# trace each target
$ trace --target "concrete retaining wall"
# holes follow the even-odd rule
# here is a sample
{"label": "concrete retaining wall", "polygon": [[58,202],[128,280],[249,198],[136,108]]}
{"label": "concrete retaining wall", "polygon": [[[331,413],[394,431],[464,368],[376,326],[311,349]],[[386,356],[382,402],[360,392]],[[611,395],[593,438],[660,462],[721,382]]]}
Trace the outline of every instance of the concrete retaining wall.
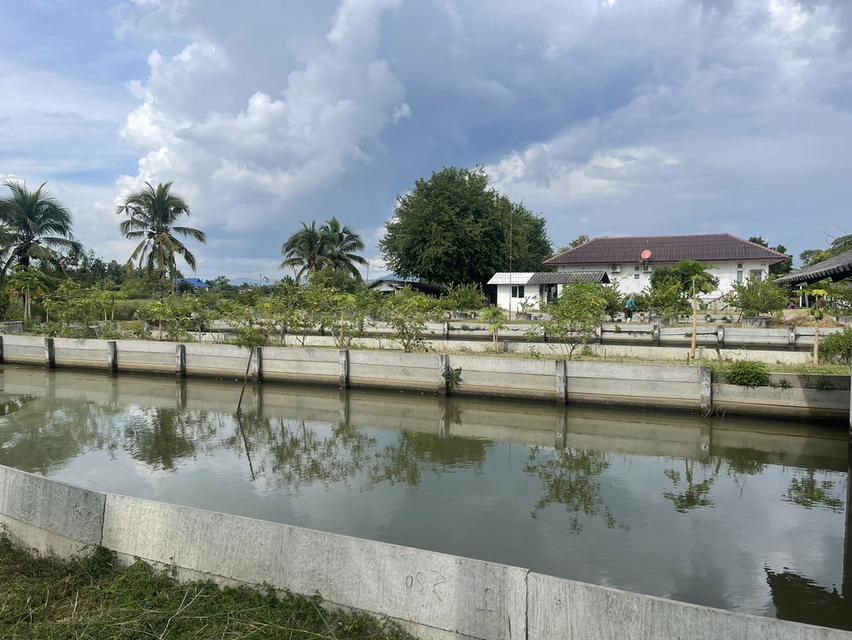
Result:
{"label": "concrete retaining wall", "polygon": [[713,388],[713,406],[716,411],[743,414],[761,415],[774,414],[779,408],[783,409],[784,414],[793,417],[825,417],[830,414],[840,418],[847,416],[849,411],[850,395],[849,390],[824,390],[796,387],[786,388],[764,387],[748,387],[726,384],[716,384]]}
{"label": "concrete retaining wall", "polygon": [[60,338],[53,338],[54,348],[54,366],[92,368],[107,369],[109,364],[108,351],[108,344],[107,340]]}
{"label": "concrete retaining wall", "polygon": [[528,574],[528,639],[533,640],[549,640],[555,638],[566,640],[646,640],[669,639],[710,640],[836,640],[851,638],[852,633],[726,611],[637,594],[534,573]]}
{"label": "concrete retaining wall", "polygon": [[666,407],[701,408],[702,404],[700,380],[701,369],[692,367],[622,364],[566,361],[567,403],[580,402],[607,404],[636,404]]}
{"label": "concrete retaining wall", "polygon": [[185,345],[186,365],[185,371],[187,375],[204,375],[208,376],[241,378],[245,376],[250,352],[248,348],[231,345],[217,345],[198,343],[189,343]]}
{"label": "concrete retaining wall", "polygon": [[463,356],[452,355],[449,359],[449,365],[454,368],[461,368],[462,383],[459,392],[480,395],[490,395],[510,397],[537,398],[553,401],[557,399],[556,370],[555,361],[514,358]]}
{"label": "concrete retaining wall", "polygon": [[100,544],[128,562],[138,557],[158,566],[175,568],[180,579],[210,578],[225,584],[269,585],[309,596],[317,592],[329,603],[394,619],[420,638],[431,640],[456,639],[506,640],[533,639],[621,640],[625,638],[754,639],[850,640],[850,633],[707,608],[541,575],[519,568],[291,526],[118,495],[93,492],[0,466],[0,523],[16,544],[65,558]]}
{"label": "concrete retaining wall", "polygon": [[40,552],[66,557],[79,552],[85,548],[101,544],[105,499],[106,495],[47,479],[0,465],[0,529],[14,542],[20,546]]}
{"label": "concrete retaining wall", "polygon": [[[447,368],[461,369],[461,384],[453,393],[575,403],[620,404],[793,417],[802,416],[841,419],[849,415],[850,393],[848,380],[840,376],[775,376],[777,384],[782,378],[790,388],[763,387],[748,389],[721,384],[710,385],[709,370],[703,367],[564,360],[560,359],[446,354],[414,354],[385,350],[343,350],[302,347],[265,347],[256,349],[248,375],[255,380],[331,384],[344,388],[351,386],[415,390],[442,394],[447,388],[442,375]],[[240,379],[245,375],[251,350],[233,345],[129,340],[116,341],[4,336],[2,358],[4,362],[66,367],[83,367],[119,371],[150,372]],[[665,349],[669,348],[621,346],[622,349]],[[558,355],[558,345],[547,345]]]}
{"label": "concrete retaining wall", "polygon": [[437,392],[442,390],[441,359],[440,355],[401,353],[359,350],[349,351],[349,367],[348,376],[350,386],[357,387],[397,388]]}
{"label": "concrete retaining wall", "polygon": [[29,364],[45,364],[45,338],[37,336],[11,335],[2,335],[3,353],[3,357],[5,361]]}
{"label": "concrete retaining wall", "polygon": [[337,350],[305,347],[263,347],[262,352],[262,376],[265,381],[300,382],[326,384],[337,384],[339,379],[339,354]]}

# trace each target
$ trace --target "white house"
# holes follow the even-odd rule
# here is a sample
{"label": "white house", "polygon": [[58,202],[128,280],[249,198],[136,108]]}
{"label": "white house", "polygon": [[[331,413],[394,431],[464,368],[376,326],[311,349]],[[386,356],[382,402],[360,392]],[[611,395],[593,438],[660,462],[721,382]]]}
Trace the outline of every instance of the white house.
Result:
{"label": "white house", "polygon": [[693,260],[709,264],[712,268],[710,273],[719,279],[718,290],[706,297],[715,298],[732,291],[733,283],[746,281],[750,277],[768,278],[770,265],[786,260],[788,256],[729,234],[706,234],[698,235],[628,237],[608,237],[596,238],[547,260],[544,265],[556,269],[560,272],[576,271],[604,270],[612,283],[618,283],[621,293],[639,293],[648,287],[654,269],[663,266],[671,266],[683,260]]}
{"label": "white house", "polygon": [[521,311],[538,310],[542,304],[551,302],[561,295],[562,287],[567,284],[588,283],[599,283],[606,284],[610,282],[605,270],[580,270],[552,272],[498,272],[486,284],[496,287],[496,301],[497,305],[513,314]]}

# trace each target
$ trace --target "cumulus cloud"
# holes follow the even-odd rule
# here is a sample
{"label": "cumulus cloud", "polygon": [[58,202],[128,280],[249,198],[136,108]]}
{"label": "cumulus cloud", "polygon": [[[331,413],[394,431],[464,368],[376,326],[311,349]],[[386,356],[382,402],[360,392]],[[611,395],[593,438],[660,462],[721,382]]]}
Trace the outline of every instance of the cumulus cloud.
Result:
{"label": "cumulus cloud", "polygon": [[[286,73],[274,69],[274,61],[263,61],[253,42],[242,42],[228,50],[213,31],[200,36],[169,60],[155,52],[150,59],[150,75],[144,87],[144,102],[128,116],[122,135],[142,149],[148,149],[136,175],[122,178],[122,187],[129,189],[146,180],[175,179],[192,196],[206,223],[230,231],[256,228],[279,218],[289,205],[319,189],[332,185],[353,163],[368,162],[385,128],[411,115],[410,107],[404,102],[405,90],[386,61],[376,54],[382,15],[398,5],[398,0],[344,0],[333,17],[323,44],[305,58],[303,65]],[[205,93],[219,93],[249,64],[258,64],[280,78],[280,90],[273,93],[258,90],[247,96],[245,106],[236,113],[221,108],[222,100],[204,100]],[[255,205],[250,216],[234,216],[234,207],[248,208]],[[162,11],[164,4],[158,3],[155,10]]]}

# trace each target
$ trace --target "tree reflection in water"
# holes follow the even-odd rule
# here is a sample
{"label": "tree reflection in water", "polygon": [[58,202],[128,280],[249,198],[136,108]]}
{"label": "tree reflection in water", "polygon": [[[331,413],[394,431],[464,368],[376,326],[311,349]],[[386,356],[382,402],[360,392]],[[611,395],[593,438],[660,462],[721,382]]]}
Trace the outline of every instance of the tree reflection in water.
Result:
{"label": "tree reflection in water", "polygon": [[[665,491],[662,496],[671,501],[678,512],[685,513],[700,507],[711,507],[715,504],[707,497],[714,482],[718,467],[707,476],[707,465],[700,465],[703,476],[702,481],[696,481],[695,474],[695,461],[688,459],[684,461],[684,471],[683,475],[673,468],[664,470],[664,475],[672,482],[673,488],[681,490],[677,491]],[[685,485],[681,484],[682,479],[685,480]]]}
{"label": "tree reflection in water", "polygon": [[0,405],[0,464],[11,466],[34,473],[47,474],[49,470],[78,456],[84,451],[105,449],[112,452],[118,445],[116,435],[109,426],[114,416],[124,411],[124,408],[96,404],[81,400],[64,400],[58,404],[48,399],[26,395],[10,396],[6,395]]}
{"label": "tree reflection in water", "polygon": [[531,448],[525,471],[528,475],[538,476],[544,487],[544,495],[535,503],[532,518],[552,504],[560,504],[572,515],[569,521],[569,530],[574,533],[582,532],[584,525],[578,514],[582,514],[589,518],[601,516],[607,527],[625,529],[629,528],[617,519],[605,503],[601,495],[602,486],[599,477],[610,465],[606,451],[566,448],[559,450],[545,450],[538,446]]}
{"label": "tree reflection in water", "polygon": [[165,470],[174,470],[181,459],[195,456],[197,447],[215,437],[221,425],[221,421],[217,424],[206,411],[190,412],[157,407],[150,407],[133,411],[128,416],[125,431],[125,437],[128,443],[128,450],[132,457],[143,462],[154,468]]}

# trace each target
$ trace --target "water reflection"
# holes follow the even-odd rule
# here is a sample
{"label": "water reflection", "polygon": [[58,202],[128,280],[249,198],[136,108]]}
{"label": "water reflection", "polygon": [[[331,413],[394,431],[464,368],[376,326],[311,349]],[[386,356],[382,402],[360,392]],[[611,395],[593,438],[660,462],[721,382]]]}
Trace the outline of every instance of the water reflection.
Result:
{"label": "water reflection", "polygon": [[724,419],[711,422],[688,416],[477,400],[266,385],[248,389],[240,418],[234,415],[240,385],[211,381],[190,381],[5,367],[0,374],[0,463],[88,486],[509,563],[556,575],[727,608],[852,629],[849,610],[848,457],[845,432],[811,425]]}

